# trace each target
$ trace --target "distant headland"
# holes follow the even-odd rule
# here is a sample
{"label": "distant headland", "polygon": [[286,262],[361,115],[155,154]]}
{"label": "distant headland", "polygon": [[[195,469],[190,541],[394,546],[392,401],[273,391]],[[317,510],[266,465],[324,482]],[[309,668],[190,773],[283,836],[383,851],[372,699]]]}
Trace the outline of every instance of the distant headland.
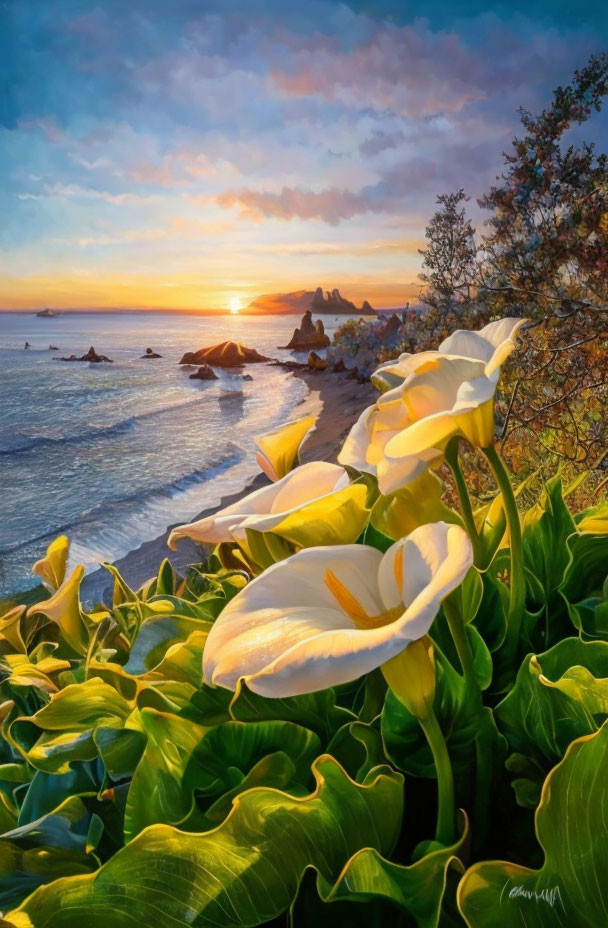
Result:
{"label": "distant headland", "polygon": [[366,299],[361,307],[357,307],[353,302],[343,297],[337,288],[325,293],[320,286],[313,290],[302,290],[286,293],[277,293],[264,295],[257,298],[241,310],[239,314],[295,314],[300,315],[309,310],[317,314],[374,315],[375,311]]}

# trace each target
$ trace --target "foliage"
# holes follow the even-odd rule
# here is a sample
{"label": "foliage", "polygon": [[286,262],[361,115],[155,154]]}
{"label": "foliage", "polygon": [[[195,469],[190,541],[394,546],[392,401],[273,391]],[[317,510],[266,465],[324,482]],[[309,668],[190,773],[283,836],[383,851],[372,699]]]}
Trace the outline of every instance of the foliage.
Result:
{"label": "foliage", "polygon": [[[607,505],[571,516],[557,480],[523,518],[523,548],[527,580],[525,624],[505,674],[504,620],[506,547],[492,546],[490,568],[471,575],[453,603],[465,619],[478,689],[471,689],[449,633],[450,612],[441,610],[431,630],[437,675],[433,704],[455,771],[455,803],[466,811],[450,844],[433,838],[435,766],[432,752],[417,719],[374,672],[354,684],[297,697],[270,700],[238,686],[236,694],[201,682],[201,657],[210,628],[248,576],[210,561],[216,573],[193,572],[180,582],[166,561],[155,579],[133,592],[114,569],[113,604],[84,611],[78,594],[81,571],[64,578],[65,551],[55,542],[42,575],[57,591],[29,607],[13,605],[0,621],[2,728],[0,779],[0,898],[7,926],[47,926],[151,924],[252,926],[273,920],[291,908],[296,925],[334,910],[348,920],[358,908],[381,915],[389,905],[402,925],[483,927],[493,922],[499,903],[506,923],[559,924],[563,907],[572,926],[594,926],[608,902],[602,877],[592,895],[585,891],[592,854],[600,872],[606,861],[596,823],[606,802],[600,770],[608,736],[608,625],[605,621],[608,567]],[[401,533],[400,519],[378,521],[365,540],[386,549],[386,532]],[[545,863],[533,837],[534,817]],[[486,861],[492,857],[518,860],[518,864]],[[316,871],[316,887],[303,873]]]}
{"label": "foliage", "polygon": [[[357,328],[337,330],[333,357],[367,376],[374,365],[367,355],[374,350],[377,363],[402,353],[434,347],[455,328],[476,328],[504,314],[530,318],[526,341],[503,384],[497,406],[499,435],[509,465],[523,479],[541,468],[546,477],[560,466],[569,479],[585,469],[597,469],[595,478],[577,493],[583,498],[603,480],[608,433],[604,411],[608,393],[605,361],[608,344],[608,155],[597,152],[593,143],[569,139],[569,129],[584,124],[602,105],[608,93],[608,59],[603,55],[591,58],[566,87],[558,87],[549,106],[538,115],[520,110],[523,132],[504,155],[504,169],[499,181],[478,202],[488,217],[476,236],[464,209],[467,198],[463,190],[438,196],[438,209],[427,226],[423,262],[421,299],[427,308],[417,313],[409,312],[386,344],[375,335],[380,327],[358,322]],[[484,492],[488,484],[480,470],[480,489]],[[365,353],[365,363],[359,363],[360,353]]]}

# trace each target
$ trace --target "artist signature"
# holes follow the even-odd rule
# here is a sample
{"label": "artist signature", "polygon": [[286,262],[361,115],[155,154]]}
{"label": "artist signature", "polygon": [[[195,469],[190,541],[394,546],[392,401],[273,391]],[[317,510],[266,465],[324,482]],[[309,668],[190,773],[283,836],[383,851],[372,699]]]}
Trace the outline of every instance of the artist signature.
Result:
{"label": "artist signature", "polygon": [[553,908],[557,902],[561,902],[560,890],[558,884],[551,888],[545,888],[539,891],[527,889],[522,885],[515,885],[510,890],[508,896],[509,900],[522,899],[533,901],[538,903],[543,902]]}

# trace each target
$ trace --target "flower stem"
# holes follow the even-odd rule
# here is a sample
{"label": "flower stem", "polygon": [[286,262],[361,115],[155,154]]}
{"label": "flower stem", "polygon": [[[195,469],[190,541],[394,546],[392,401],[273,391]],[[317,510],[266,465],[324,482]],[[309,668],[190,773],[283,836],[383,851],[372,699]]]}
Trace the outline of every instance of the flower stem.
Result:
{"label": "flower stem", "polygon": [[490,445],[483,450],[502,496],[509,531],[511,560],[510,569],[510,600],[507,618],[507,626],[505,642],[510,650],[516,649],[525,609],[526,586],[524,568],[521,523],[516,501],[510,479],[504,464],[494,445]]}
{"label": "flower stem", "polygon": [[445,459],[453,475],[459,499],[463,520],[473,548],[475,566],[481,566],[483,559],[483,551],[480,537],[476,526],[470,497],[458,454],[458,439],[449,443],[445,450]]}
{"label": "flower stem", "polygon": [[459,611],[450,601],[449,597],[443,601],[443,609],[456,649],[469,693],[473,693],[481,699],[481,692],[474,669],[474,658],[469,639],[466,632],[465,624]]}
{"label": "flower stem", "polygon": [[432,753],[437,775],[438,787],[438,804],[436,834],[436,840],[446,846],[454,842],[454,821],[455,817],[453,773],[445,739],[435,714],[432,710],[429,714],[419,720]]}

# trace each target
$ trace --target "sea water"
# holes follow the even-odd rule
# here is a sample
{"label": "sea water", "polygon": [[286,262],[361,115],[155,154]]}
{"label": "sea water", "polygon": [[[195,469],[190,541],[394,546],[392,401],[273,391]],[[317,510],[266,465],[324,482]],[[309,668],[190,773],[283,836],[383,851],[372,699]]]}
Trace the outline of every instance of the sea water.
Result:
{"label": "sea water", "polygon": [[[126,312],[66,313],[43,319],[32,313],[0,313],[0,596],[35,585],[31,566],[55,536],[65,533],[71,538],[71,561],[93,569],[103,560],[113,560],[162,533],[170,524],[189,520],[206,507],[216,505],[223,495],[240,490],[256,473],[254,437],[297,415],[297,405],[307,396],[307,385],[281,368],[263,364],[247,365],[241,372],[217,370],[219,381],[193,381],[178,363],[184,352],[234,339],[272,358],[304,360],[303,356],[282,350],[299,319],[293,316],[206,316]],[[113,359],[113,364],[67,363],[55,359],[60,356],[82,355],[91,347]],[[330,335],[345,317],[325,317],[325,326]],[[163,355],[159,360],[140,359],[148,347]],[[242,372],[251,375],[252,381],[242,380]]]}

